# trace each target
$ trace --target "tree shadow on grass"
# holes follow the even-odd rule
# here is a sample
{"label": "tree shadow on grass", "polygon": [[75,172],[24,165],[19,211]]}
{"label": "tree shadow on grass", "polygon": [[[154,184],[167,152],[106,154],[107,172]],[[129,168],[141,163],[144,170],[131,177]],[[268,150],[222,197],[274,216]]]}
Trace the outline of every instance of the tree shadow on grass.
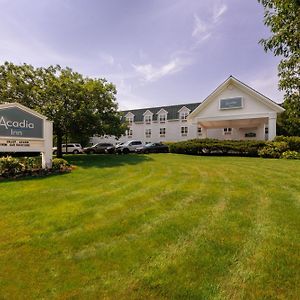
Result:
{"label": "tree shadow on grass", "polygon": [[[152,158],[147,155],[139,154],[117,155],[111,154],[105,155],[107,154],[98,154],[88,155],[82,154],[80,155],[65,155],[63,158],[71,164],[75,166],[75,170],[71,171],[76,173],[76,166],[83,168],[108,168],[129,165],[137,165],[137,164],[153,160]],[[61,173],[56,173],[38,176],[29,176],[14,178],[1,179],[0,182],[1,185],[12,182],[21,181],[29,181],[33,180],[37,181],[42,180],[53,177],[61,177],[70,174],[70,172],[65,172]]]}
{"label": "tree shadow on grass", "polygon": [[120,155],[110,154],[96,154],[88,155],[83,154],[79,155],[67,155],[63,157],[71,164],[83,168],[107,168],[120,166],[131,165],[135,165],[149,161],[154,160],[147,155],[137,154]]}

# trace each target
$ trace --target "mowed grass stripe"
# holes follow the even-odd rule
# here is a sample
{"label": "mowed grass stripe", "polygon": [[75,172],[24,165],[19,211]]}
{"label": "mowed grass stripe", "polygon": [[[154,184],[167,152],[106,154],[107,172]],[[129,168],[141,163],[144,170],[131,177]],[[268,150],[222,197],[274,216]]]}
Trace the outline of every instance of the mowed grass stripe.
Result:
{"label": "mowed grass stripe", "polygon": [[241,158],[203,157],[168,155],[91,156],[68,156],[69,160],[78,166],[72,174],[35,180],[0,183],[1,228],[0,239],[0,284],[1,296],[5,298],[64,298],[152,299],[218,299],[252,297],[272,298],[276,295],[293,299],[298,296],[297,284],[298,280],[297,263],[299,247],[297,243],[299,203],[300,167],[298,162]]}

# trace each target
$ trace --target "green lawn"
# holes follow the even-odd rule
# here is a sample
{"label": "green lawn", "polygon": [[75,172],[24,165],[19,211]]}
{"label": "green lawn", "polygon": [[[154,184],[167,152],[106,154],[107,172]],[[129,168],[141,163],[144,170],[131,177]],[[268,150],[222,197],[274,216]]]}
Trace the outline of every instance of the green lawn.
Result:
{"label": "green lawn", "polygon": [[68,161],[77,166],[73,173],[36,179],[0,182],[0,299],[11,299],[300,299],[300,265],[299,261],[300,249],[300,161],[226,157],[198,157],[168,154],[130,156],[85,155],[67,156]]}

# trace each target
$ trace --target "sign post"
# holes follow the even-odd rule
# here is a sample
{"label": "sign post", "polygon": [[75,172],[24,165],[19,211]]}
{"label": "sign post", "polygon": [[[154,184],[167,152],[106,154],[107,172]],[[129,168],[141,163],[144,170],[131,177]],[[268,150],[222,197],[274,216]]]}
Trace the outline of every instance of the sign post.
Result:
{"label": "sign post", "polygon": [[18,103],[7,103],[5,104],[0,104],[0,152],[40,152],[42,155],[42,168],[52,168],[52,155],[53,133],[53,123],[44,116]]}

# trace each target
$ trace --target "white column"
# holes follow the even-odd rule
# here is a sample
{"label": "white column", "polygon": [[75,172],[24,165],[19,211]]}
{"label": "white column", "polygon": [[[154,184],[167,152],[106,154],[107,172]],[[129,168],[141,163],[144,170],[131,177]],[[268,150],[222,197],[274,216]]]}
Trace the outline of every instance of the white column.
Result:
{"label": "white column", "polygon": [[276,114],[273,114],[269,116],[268,123],[268,140],[273,140],[276,136],[276,116],[277,118]]}
{"label": "white column", "polygon": [[52,157],[53,137],[53,124],[51,121],[47,121],[47,119],[44,123],[44,150],[42,153],[42,167],[45,168],[51,168],[52,166]]}

